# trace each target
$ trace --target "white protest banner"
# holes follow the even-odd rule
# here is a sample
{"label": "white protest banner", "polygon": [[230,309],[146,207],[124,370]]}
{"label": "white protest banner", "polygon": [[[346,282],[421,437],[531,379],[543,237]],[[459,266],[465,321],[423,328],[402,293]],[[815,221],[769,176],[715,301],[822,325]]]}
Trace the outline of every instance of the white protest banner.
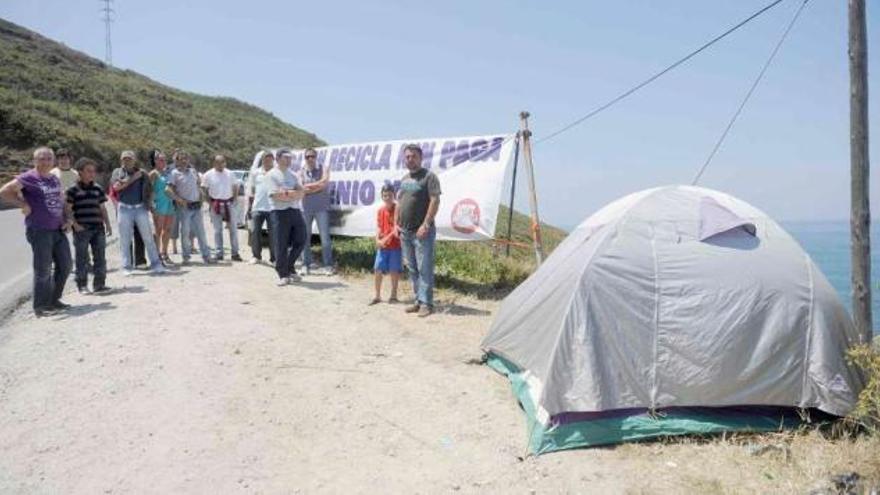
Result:
{"label": "white protest banner", "polygon": [[[377,211],[382,204],[381,191],[383,185],[390,184],[397,190],[404,175],[408,173],[405,165],[403,149],[408,144],[417,144],[423,151],[422,166],[436,173],[441,185],[440,207],[435,218],[438,239],[455,240],[482,240],[494,237],[499,204],[513,154],[514,142],[513,135],[491,135],[448,138],[435,138],[337,145],[317,148],[317,166],[330,168],[330,177],[327,189],[331,199],[331,232],[336,235],[353,236],[375,236]],[[293,149],[292,170],[297,171],[303,166],[303,149]],[[259,152],[254,160],[251,173],[259,166]]]}

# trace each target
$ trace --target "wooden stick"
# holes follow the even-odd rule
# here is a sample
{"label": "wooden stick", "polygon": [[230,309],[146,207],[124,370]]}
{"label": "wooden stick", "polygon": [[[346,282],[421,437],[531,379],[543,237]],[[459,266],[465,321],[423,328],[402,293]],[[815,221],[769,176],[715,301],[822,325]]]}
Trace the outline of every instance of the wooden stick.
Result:
{"label": "wooden stick", "polygon": [[850,141],[851,163],[851,216],[852,304],[854,323],[863,343],[870,343],[873,333],[871,295],[869,174],[867,56],[865,0],[849,0],[849,58],[850,80]]}

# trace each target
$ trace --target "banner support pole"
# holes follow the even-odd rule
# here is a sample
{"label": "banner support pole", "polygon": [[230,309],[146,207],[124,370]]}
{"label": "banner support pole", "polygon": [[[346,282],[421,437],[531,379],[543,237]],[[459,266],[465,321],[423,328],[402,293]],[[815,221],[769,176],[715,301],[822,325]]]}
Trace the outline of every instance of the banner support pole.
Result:
{"label": "banner support pole", "polygon": [[510,257],[510,243],[512,240],[512,224],[513,216],[517,173],[520,150],[520,135],[518,131],[515,140],[514,160],[512,178],[509,205],[508,218],[507,241],[505,248],[507,257]]}
{"label": "banner support pole", "polygon": [[528,117],[531,115],[526,111],[520,112],[521,128],[520,134],[523,141],[523,149],[524,163],[527,174],[529,190],[529,196],[531,220],[531,229],[537,265],[538,267],[543,262],[544,254],[540,228],[540,223],[535,182],[533,162],[531,147],[531,132],[528,127]]}

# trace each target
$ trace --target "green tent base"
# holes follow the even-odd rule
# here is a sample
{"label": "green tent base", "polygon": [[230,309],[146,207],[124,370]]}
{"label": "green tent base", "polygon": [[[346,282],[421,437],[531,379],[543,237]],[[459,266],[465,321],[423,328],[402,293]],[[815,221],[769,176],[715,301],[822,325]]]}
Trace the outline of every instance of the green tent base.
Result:
{"label": "green tent base", "polygon": [[515,364],[495,354],[489,354],[487,364],[492,368],[509,379],[514,393],[526,413],[530,453],[537,455],[560,450],[614,444],[677,435],[702,435],[726,432],[764,432],[795,428],[803,424],[804,420],[790,409],[785,412],[780,407],[774,415],[756,407],[755,413],[743,412],[749,409],[739,408],[735,415],[724,408],[676,408],[660,411],[653,415],[647,413],[613,416],[556,424],[542,425],[536,418],[536,408],[522,372]]}

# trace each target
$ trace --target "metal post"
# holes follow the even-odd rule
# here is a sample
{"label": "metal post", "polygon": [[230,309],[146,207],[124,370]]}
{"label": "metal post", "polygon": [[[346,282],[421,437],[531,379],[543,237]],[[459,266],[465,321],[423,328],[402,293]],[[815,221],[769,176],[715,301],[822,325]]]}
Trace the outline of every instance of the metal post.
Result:
{"label": "metal post", "polygon": [[521,126],[520,134],[522,139],[524,162],[527,174],[529,190],[529,196],[531,220],[531,227],[536,259],[538,265],[542,264],[544,256],[540,228],[540,221],[539,217],[532,155],[530,138],[532,134],[528,128],[528,117],[531,115],[526,111],[520,112]]}
{"label": "metal post", "polygon": [[509,206],[508,217],[507,242],[505,247],[506,251],[506,256],[510,257],[510,243],[512,240],[512,224],[514,208],[514,203],[516,183],[520,145],[520,137],[518,133],[515,139],[514,161],[511,186]]}
{"label": "metal post", "polygon": [[873,335],[871,297],[869,173],[867,56],[865,0],[849,0],[849,51],[850,87],[850,142],[851,164],[851,216],[852,304],[854,323],[864,343],[869,343]]}

